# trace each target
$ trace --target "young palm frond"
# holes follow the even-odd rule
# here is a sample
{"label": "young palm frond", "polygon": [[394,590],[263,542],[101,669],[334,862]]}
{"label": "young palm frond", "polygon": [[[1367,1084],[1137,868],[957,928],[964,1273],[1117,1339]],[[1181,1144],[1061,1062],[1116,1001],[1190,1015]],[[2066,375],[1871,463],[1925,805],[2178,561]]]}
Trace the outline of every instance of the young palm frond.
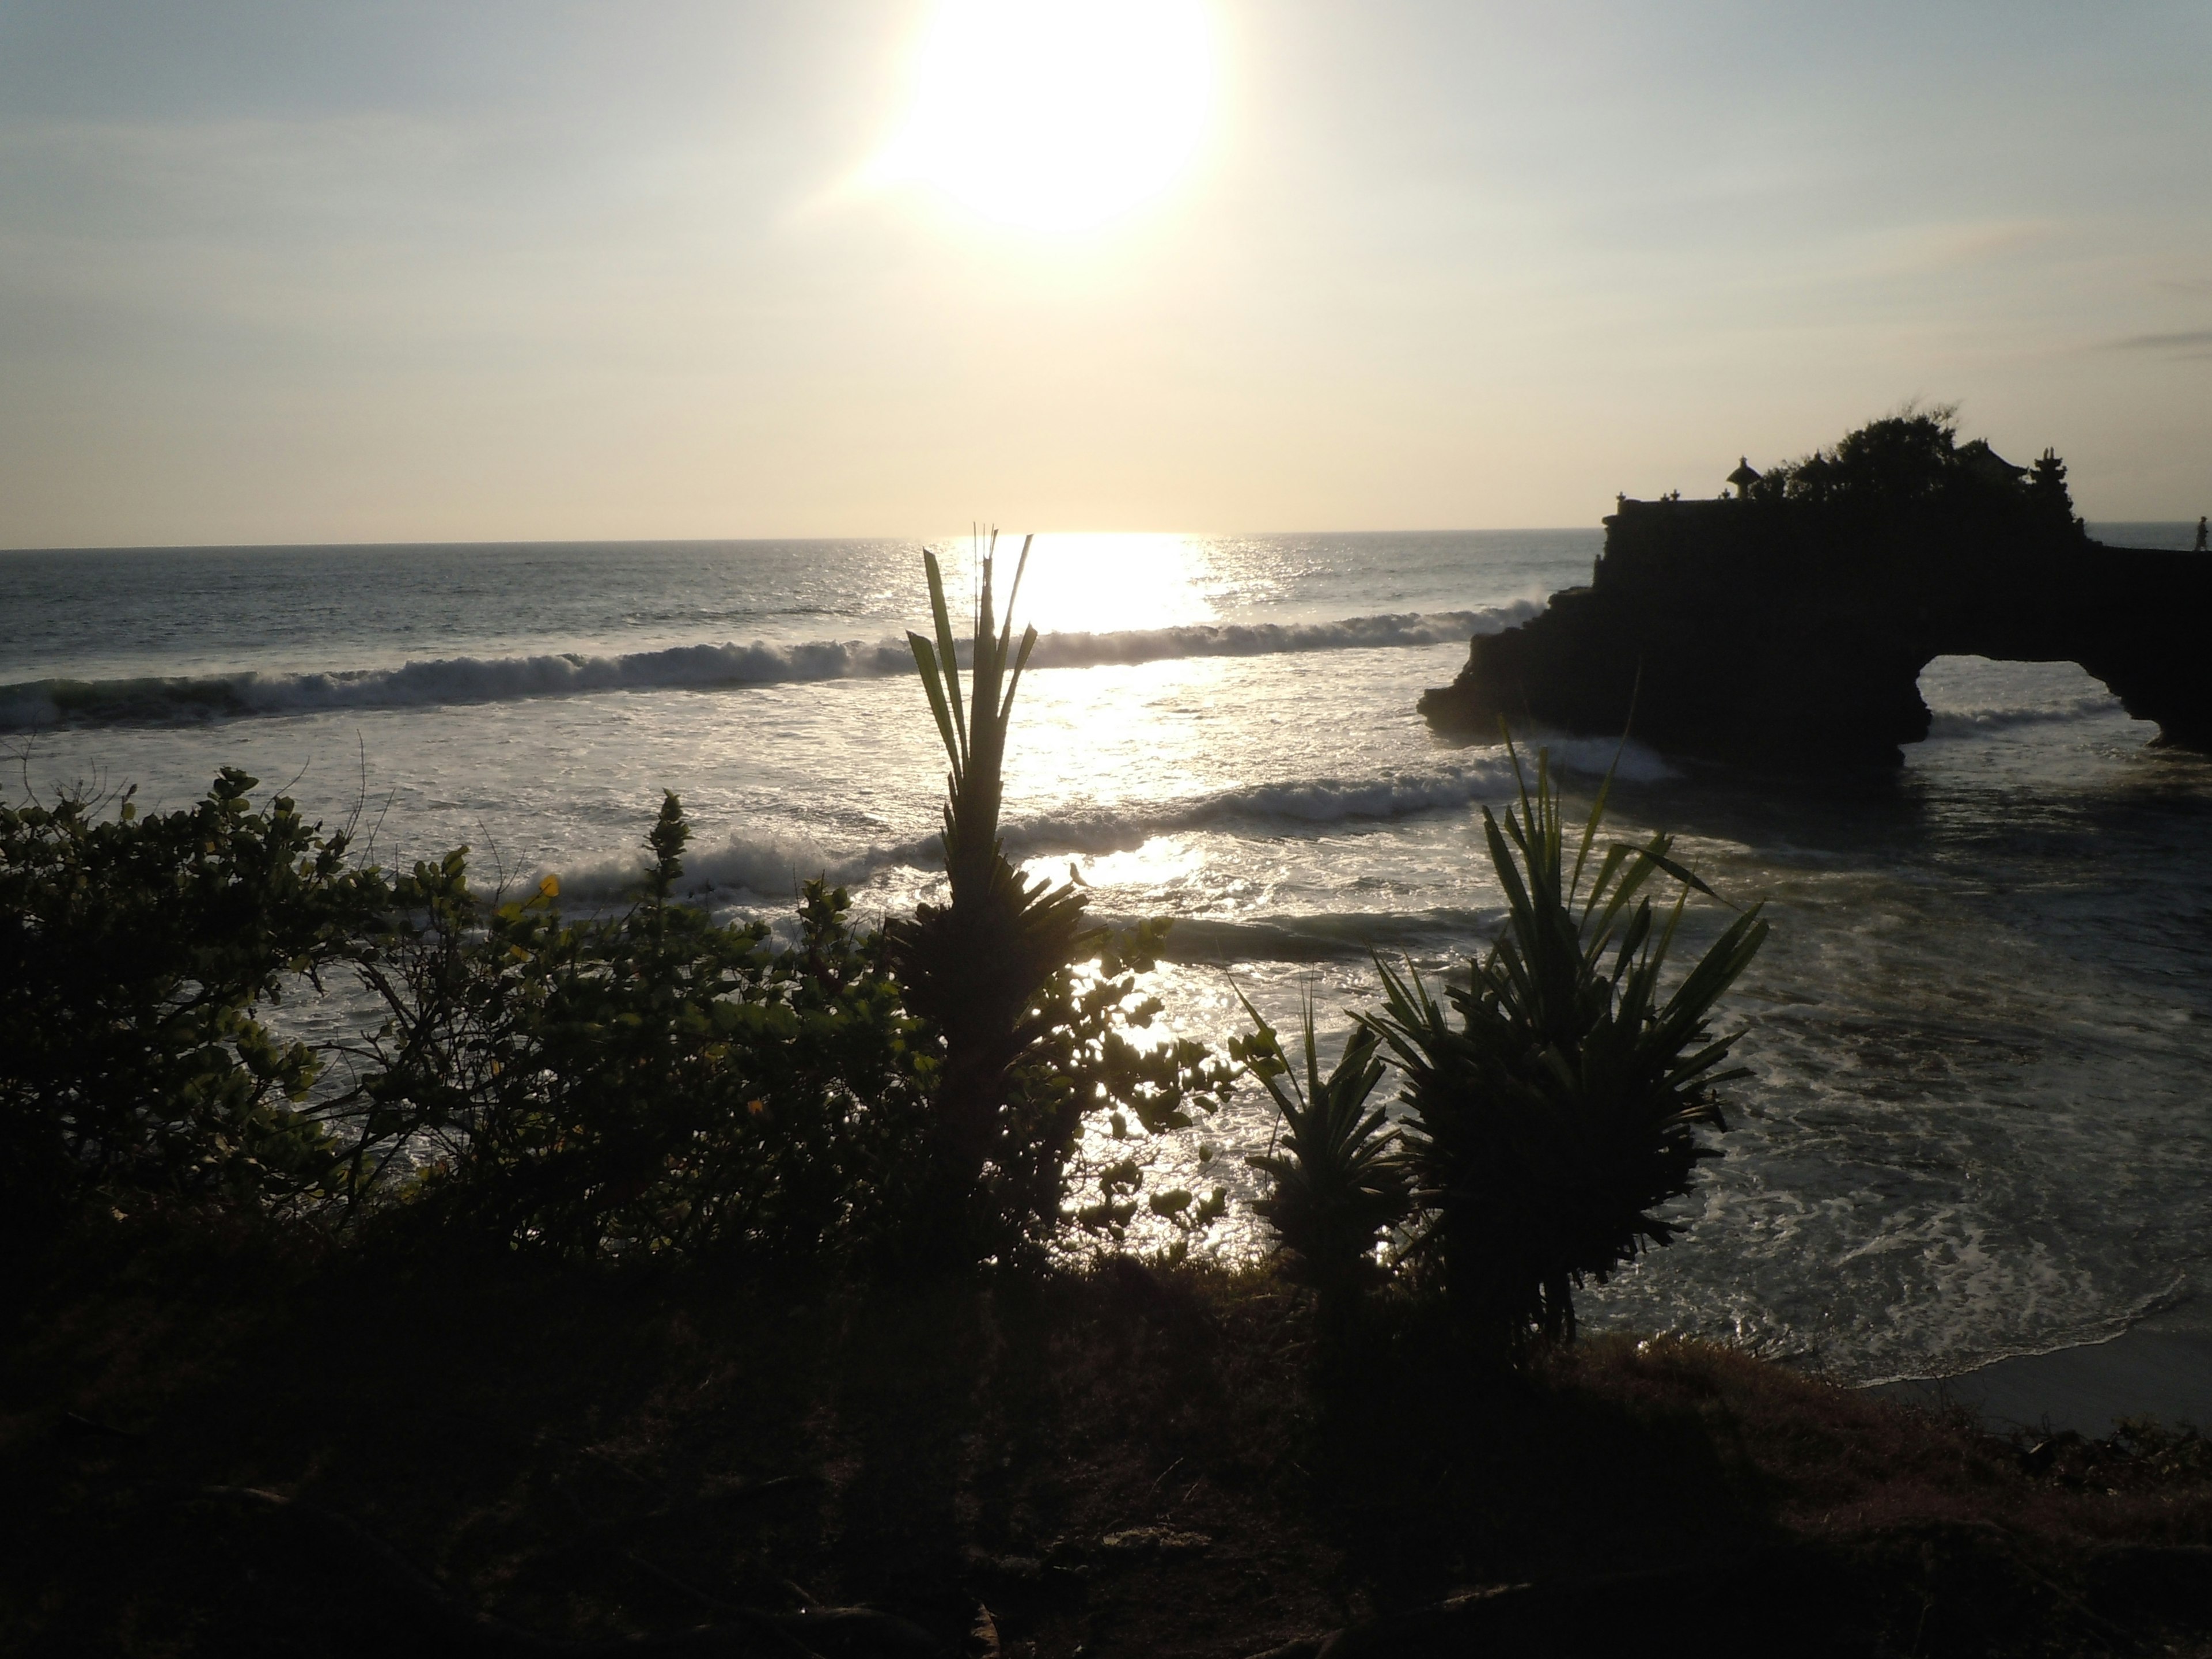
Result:
{"label": "young palm frond", "polygon": [[1412,1188],[1395,1131],[1388,1127],[1384,1110],[1367,1103],[1386,1069],[1377,1055],[1381,1038],[1369,1027],[1355,1026],[1341,1057],[1325,1079],[1320,1071],[1311,998],[1303,1009],[1303,1088],[1275,1031],[1239,991],[1255,1031],[1231,1048],[1265,1088],[1280,1116],[1281,1136],[1267,1153],[1247,1158],[1249,1166],[1270,1177],[1270,1191],[1253,1206],[1278,1233],[1291,1279],[1316,1288],[1326,1302],[1346,1300],[1379,1273],[1375,1253],[1382,1234],[1407,1218]]}
{"label": "young palm frond", "polygon": [[[951,902],[919,906],[914,916],[888,927],[893,967],[902,982],[908,1008],[932,1022],[943,1035],[945,1058],[937,1091],[933,1205],[949,1250],[988,1249],[976,1233],[982,1218],[972,1213],[987,1164],[1006,1161],[1007,1073],[1043,1034],[1054,1017],[1036,1006],[1053,980],[1097,948],[1102,933],[1085,927],[1085,896],[1076,889],[1027,882],[1005,857],[998,835],[1006,741],[1015,693],[1038,635],[1031,626],[1014,646],[1010,620],[1031,544],[1025,538],[1004,624],[997,618],[994,587],[995,532],[981,558],[969,686],[963,690],[940,566],[934,554],[924,553],[936,637],[910,632],[908,639],[950,764],[943,835]],[[1047,1132],[1073,1139],[1071,1122]]]}
{"label": "young palm frond", "polygon": [[[1448,990],[1455,1024],[1410,968],[1403,975],[1380,963],[1386,1003],[1362,1021],[1389,1048],[1409,1109],[1408,1151],[1428,1218],[1417,1243],[1473,1327],[1510,1356],[1531,1339],[1571,1340],[1575,1328],[1572,1290],[1671,1240],[1677,1229],[1657,1212],[1687,1190],[1698,1162],[1714,1154],[1697,1143],[1697,1127],[1725,1128],[1715,1089],[1746,1072],[1721,1069],[1740,1033],[1716,1038],[1707,1023],[1717,1001],[1754,957],[1768,930],[1757,905],[1737,917],[1668,994],[1660,986],[1691,891],[1712,890],[1670,858],[1671,837],[1657,833],[1642,846],[1615,844],[1591,864],[1612,782],[1609,775],[1572,846],[1543,750],[1533,793],[1510,744],[1519,786],[1518,811],[1483,815],[1489,854],[1508,901],[1506,927],[1464,987]],[[1662,922],[1644,888],[1656,874],[1672,878],[1681,890]]]}

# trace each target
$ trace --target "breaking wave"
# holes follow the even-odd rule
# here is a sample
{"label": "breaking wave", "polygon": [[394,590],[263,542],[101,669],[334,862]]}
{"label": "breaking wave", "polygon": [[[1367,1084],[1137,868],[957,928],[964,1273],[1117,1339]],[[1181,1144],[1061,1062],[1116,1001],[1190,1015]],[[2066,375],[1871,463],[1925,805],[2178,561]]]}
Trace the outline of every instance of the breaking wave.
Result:
{"label": "breaking wave", "polygon": [[[1462,950],[1468,939],[1487,936],[1496,927],[1496,915],[1450,907],[1409,912],[1328,912],[1278,915],[1268,919],[1250,921],[1191,917],[1177,918],[1161,955],[1177,963],[1252,962],[1316,963],[1364,960],[1373,951],[1424,955]],[[1121,919],[1101,915],[1100,920],[1117,923]]]}
{"label": "breaking wave", "polygon": [[[57,725],[143,725],[347,710],[478,703],[622,690],[706,690],[895,676],[913,672],[913,660],[903,641],[702,645],[614,655],[553,653],[506,658],[460,657],[409,663],[398,668],[302,673],[244,672],[198,677],[33,681],[0,686],[0,732]],[[1185,659],[1431,646],[1504,629],[1536,613],[1540,602],[1526,600],[1492,609],[1370,616],[1315,623],[1206,624],[1105,633],[1061,632],[1041,636],[1030,662],[1038,668],[1073,668]]]}
{"label": "breaking wave", "polygon": [[2054,706],[1996,708],[1936,710],[1932,716],[1929,732],[1930,738],[1968,737],[2020,726],[2049,725],[2124,713],[2120,700],[2106,692],[2083,695]]}
{"label": "breaking wave", "polygon": [[[1506,799],[1515,787],[1511,763],[1501,750],[1434,769],[1349,779],[1323,778],[1248,785],[1167,801],[1106,804],[1010,817],[1000,826],[1006,854],[1017,861],[1069,855],[1098,855],[1138,849],[1156,836],[1206,830],[1260,837],[1338,823],[1383,822]],[[737,890],[781,901],[814,876],[850,886],[899,866],[929,868],[941,861],[941,838],[933,835],[836,849],[805,836],[735,836],[717,849],[696,845],[686,853],[683,890],[689,896]],[[1662,758],[1636,744],[1621,748],[1613,740],[1570,738],[1547,744],[1554,768],[1589,775],[1601,775],[1619,758],[1618,775],[1627,782],[1650,781],[1677,775]],[[635,888],[643,869],[641,860],[624,856],[559,871],[564,893],[586,901],[611,899]]]}

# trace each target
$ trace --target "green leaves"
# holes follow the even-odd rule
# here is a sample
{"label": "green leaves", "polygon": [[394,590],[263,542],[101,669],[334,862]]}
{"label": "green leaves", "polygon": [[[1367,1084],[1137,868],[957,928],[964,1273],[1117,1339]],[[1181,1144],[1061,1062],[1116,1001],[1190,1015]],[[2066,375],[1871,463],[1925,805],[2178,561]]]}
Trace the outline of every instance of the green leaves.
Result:
{"label": "green leaves", "polygon": [[778,951],[762,923],[724,925],[672,898],[690,831],[678,798],[667,793],[646,845],[652,857],[641,902],[623,915],[571,922],[558,914],[550,882],[522,903],[491,906],[467,888],[465,862],[418,866],[410,896],[420,908],[365,974],[390,1012],[386,1028],[357,1055],[386,1131],[432,1153],[410,1193],[425,1213],[509,1243],[574,1255],[732,1254],[812,1261],[861,1252],[891,1230],[885,1218],[899,1204],[901,1152],[916,1139],[922,1091],[935,1069],[884,969],[880,937],[855,934],[845,892],[806,884],[794,944]]}
{"label": "green leaves", "polygon": [[10,1229],[35,1237],[86,1208],[130,1214],[161,1206],[283,1203],[317,1191],[338,1169],[341,1150],[319,1113],[301,1110],[319,1072],[319,1057],[304,1045],[280,1041],[258,1018],[260,1006],[281,1000],[288,980],[312,980],[351,950],[391,902],[381,872],[348,866],[346,840],[305,823],[287,797],[255,808],[250,775],[225,767],[198,804],[141,817],[127,791],[109,817],[81,796],[0,809],[0,1205]]}

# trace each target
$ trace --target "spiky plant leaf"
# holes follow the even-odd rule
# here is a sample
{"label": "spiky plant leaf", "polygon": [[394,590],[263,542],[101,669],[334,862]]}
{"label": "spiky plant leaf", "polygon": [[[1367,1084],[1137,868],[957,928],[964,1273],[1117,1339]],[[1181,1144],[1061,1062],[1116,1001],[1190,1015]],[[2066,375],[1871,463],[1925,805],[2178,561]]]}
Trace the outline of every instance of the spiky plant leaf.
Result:
{"label": "spiky plant leaf", "polygon": [[[1407,1149],[1424,1216],[1410,1252],[1440,1279],[1472,1326],[1509,1358],[1534,1340],[1572,1337],[1574,1291],[1676,1236],[1664,1206],[1686,1191],[1699,1160],[1712,1155],[1694,1132],[1724,1127],[1715,1086],[1743,1073],[1722,1070],[1737,1035],[1715,1036],[1708,1023],[1718,1001],[1754,957],[1768,930],[1757,905],[1737,916],[1668,994],[1662,986],[1689,892],[1711,890],[1671,858],[1669,837],[1610,848],[1591,873],[1589,859],[1610,789],[1601,790],[1570,863],[1562,805],[1540,750],[1533,789],[1514,750],[1519,799],[1502,822],[1485,808],[1484,839],[1508,903],[1505,924],[1493,946],[1440,1006],[1419,974],[1377,962],[1385,993],[1381,1010],[1360,1017],[1400,1069],[1407,1112]],[[1655,874],[1673,878],[1682,890],[1662,922],[1645,889]]]}
{"label": "spiky plant leaf", "polygon": [[[935,639],[908,635],[950,767],[943,835],[951,902],[924,906],[888,929],[891,957],[910,1008],[936,1025],[945,1048],[936,1099],[933,1177],[939,1246],[951,1255],[989,1253],[986,1170],[1048,1166],[1054,1186],[1079,1127],[1081,1102],[1070,1100],[1039,1116],[1012,1109],[1008,1073],[1064,1016],[1049,993],[1075,964],[1096,951],[1103,933],[1085,925],[1084,895],[1071,884],[1056,889],[1026,880],[1005,856],[999,837],[1004,757],[1015,688],[1036,641],[1035,629],[1026,629],[1012,671],[1011,624],[999,626],[994,603],[995,535],[983,554],[965,697],[941,570],[934,554],[925,555]],[[1014,582],[1017,594],[1031,544],[1025,538]]]}
{"label": "spiky plant leaf", "polygon": [[1333,1297],[1347,1293],[1376,1273],[1376,1249],[1384,1233],[1407,1218],[1412,1186],[1384,1109],[1368,1102],[1385,1073],[1375,1030],[1356,1025],[1340,1059],[1326,1077],[1321,1073],[1311,1000],[1303,1008],[1303,1087],[1284,1054],[1279,1036],[1240,990],[1238,994],[1255,1030],[1231,1048],[1269,1094],[1279,1116],[1279,1136],[1266,1153],[1248,1158],[1249,1165],[1269,1177],[1270,1188],[1254,1207],[1275,1231],[1285,1256],[1289,1276]]}

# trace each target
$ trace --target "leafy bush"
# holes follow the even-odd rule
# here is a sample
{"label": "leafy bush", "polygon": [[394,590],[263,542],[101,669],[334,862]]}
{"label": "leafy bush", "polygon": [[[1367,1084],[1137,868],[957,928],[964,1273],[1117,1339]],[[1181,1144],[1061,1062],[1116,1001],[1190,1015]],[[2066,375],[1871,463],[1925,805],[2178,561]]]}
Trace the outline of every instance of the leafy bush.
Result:
{"label": "leafy bush", "polygon": [[196,805],[141,817],[127,792],[111,817],[81,795],[0,809],[0,1200],[10,1232],[37,1237],[90,1205],[124,1214],[179,1204],[247,1207],[298,1199],[343,1180],[341,1149],[318,1111],[302,1107],[320,1066],[313,1050],[276,1036],[257,1011],[282,999],[288,981],[314,980],[386,907],[389,888],[377,872],[348,866],[346,838],[304,822],[289,797],[256,809],[247,798],[257,780],[227,767]]}
{"label": "leafy bush", "polygon": [[[1522,1354],[1530,1340],[1571,1339],[1576,1328],[1572,1292],[1675,1236],[1660,1209],[1686,1191],[1703,1157],[1695,1130],[1724,1127],[1715,1087],[1745,1073],[1719,1070],[1736,1037],[1714,1037],[1707,1022],[1718,1000],[1753,958],[1767,931],[1757,907],[1736,918],[1662,1000],[1660,984],[1690,890],[1711,890],[1669,859],[1670,837],[1657,834],[1641,848],[1617,843],[1590,866],[1611,780],[1595,801],[1569,865],[1561,805],[1541,750],[1533,795],[1522,773],[1519,806],[1501,824],[1484,809],[1487,848],[1509,903],[1506,926],[1487,956],[1472,964],[1468,984],[1448,990],[1456,1024],[1435,1001],[1418,975],[1383,966],[1384,1007],[1358,1018],[1386,1045],[1404,1078],[1407,1152],[1423,1214],[1410,1255],[1437,1279],[1471,1329],[1503,1359]],[[1644,886],[1662,872],[1682,890],[1662,925]]]}
{"label": "leafy bush", "polygon": [[398,888],[404,916],[361,964],[390,1018],[362,1053],[367,1074],[360,1158],[406,1146],[427,1160],[414,1190],[438,1215],[499,1238],[575,1254],[741,1251],[773,1257],[834,1255],[884,1228],[930,1066],[882,964],[880,940],[852,933],[846,894],[807,884],[795,946],[774,951],[763,924],[723,925],[672,898],[689,831],[677,796],[667,794],[647,845],[653,858],[642,901],[618,918],[572,922],[561,915],[551,880],[523,902],[494,902],[468,886],[465,848],[416,868]]}
{"label": "leafy bush", "polygon": [[[951,902],[918,906],[914,916],[889,925],[890,956],[908,1008],[931,1023],[942,1044],[942,1066],[934,1083],[927,1167],[929,1196],[920,1210],[914,1247],[922,1259],[950,1263],[1035,1254],[1058,1232],[1066,1209],[1068,1171],[1086,1116],[1106,1113],[1121,1139],[1133,1114],[1147,1133],[1190,1127],[1192,1109],[1213,1109],[1234,1074],[1188,1041],[1139,1047],[1125,1032],[1149,1026],[1161,1009],[1156,999],[1132,1004],[1135,974],[1150,970],[1167,924],[1155,921],[1118,938],[1086,924],[1082,891],[1027,880],[1006,857],[998,834],[1006,740],[1015,694],[1037,635],[1028,628],[1015,650],[1010,619],[1031,544],[1025,538],[1003,625],[994,606],[994,536],[982,556],[966,696],[938,559],[924,554],[936,637],[908,636],[950,765],[943,841]],[[1141,1174],[1133,1160],[1119,1160],[1100,1173],[1100,1199],[1077,1213],[1083,1224],[1116,1237],[1133,1216]],[[1199,1201],[1188,1194],[1154,1195],[1153,1212],[1190,1226],[1220,1212],[1225,1194]]]}

